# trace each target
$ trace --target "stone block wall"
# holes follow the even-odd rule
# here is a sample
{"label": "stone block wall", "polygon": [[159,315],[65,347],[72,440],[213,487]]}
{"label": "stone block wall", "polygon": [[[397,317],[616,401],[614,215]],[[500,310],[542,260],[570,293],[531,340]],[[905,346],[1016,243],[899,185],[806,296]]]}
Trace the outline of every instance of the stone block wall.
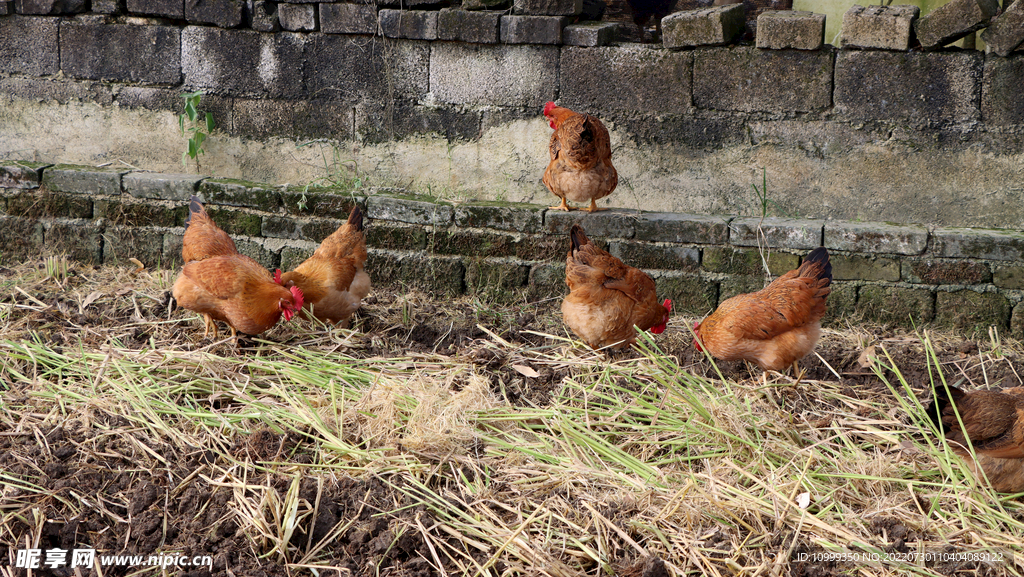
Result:
{"label": "stone block wall", "polygon": [[367,211],[368,270],[376,286],[413,287],[447,296],[473,294],[503,302],[530,302],[565,295],[564,265],[570,225],[580,223],[594,241],[628,263],[646,271],[655,279],[660,296],[673,299],[677,313],[703,316],[728,296],[762,288],[766,281],[759,239],[773,276],[795,268],[812,248],[823,245],[830,249],[835,280],[827,322],[841,325],[853,315],[904,327],[938,325],[983,333],[992,324],[1005,334],[1024,337],[1024,232],[808,219],[722,217],[616,210],[594,213],[554,211],[538,205],[486,202],[449,203],[396,190],[311,190],[197,176],[133,172],[126,169],[1,162],[0,175],[0,265],[57,252],[85,262],[116,264],[135,257],[148,266],[177,267],[189,196],[199,194],[214,220],[235,239],[239,250],[270,268],[290,269],[310,255],[320,241],[343,223],[354,204]]}

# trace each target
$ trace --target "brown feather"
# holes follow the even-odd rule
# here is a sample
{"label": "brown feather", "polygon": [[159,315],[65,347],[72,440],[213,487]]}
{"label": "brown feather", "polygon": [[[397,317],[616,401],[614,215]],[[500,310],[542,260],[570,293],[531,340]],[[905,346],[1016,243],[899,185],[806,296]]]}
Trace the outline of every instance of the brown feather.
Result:
{"label": "brown feather", "polygon": [[218,226],[214,223],[197,197],[192,195],[190,206],[190,213],[185,225],[185,230],[182,249],[182,256],[185,263],[222,255],[238,254],[236,246],[231,238]]}
{"label": "brown feather", "polygon": [[617,186],[618,176],[611,160],[610,138],[607,130],[600,120],[590,115],[576,113],[566,108],[556,107],[549,113],[556,127],[549,143],[550,161],[542,180],[552,193],[560,198],[580,202],[595,200],[608,196]]}

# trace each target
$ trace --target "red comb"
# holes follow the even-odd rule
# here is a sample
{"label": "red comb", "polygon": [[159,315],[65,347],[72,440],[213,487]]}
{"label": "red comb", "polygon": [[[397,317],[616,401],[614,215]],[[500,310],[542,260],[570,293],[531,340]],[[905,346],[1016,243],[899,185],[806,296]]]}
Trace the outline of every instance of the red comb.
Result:
{"label": "red comb", "polygon": [[282,273],[280,269],[276,269],[275,271],[274,278],[274,282],[278,284],[282,284]]}
{"label": "red comb", "polygon": [[663,305],[669,313],[672,309],[672,301],[669,299],[665,299]]}
{"label": "red comb", "polygon": [[304,303],[304,296],[302,290],[297,286],[291,286],[290,290],[293,296],[294,301],[296,310],[301,309]]}
{"label": "red comb", "polygon": [[545,104],[543,111],[543,113],[545,116],[550,114],[551,110],[557,106],[551,101],[550,101]]}

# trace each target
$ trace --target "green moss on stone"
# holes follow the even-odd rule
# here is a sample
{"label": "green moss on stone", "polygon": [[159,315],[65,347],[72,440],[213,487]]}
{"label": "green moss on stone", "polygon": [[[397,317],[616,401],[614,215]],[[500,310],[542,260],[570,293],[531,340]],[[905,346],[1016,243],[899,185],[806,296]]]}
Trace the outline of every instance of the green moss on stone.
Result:
{"label": "green moss on stone", "polygon": [[911,328],[933,320],[935,312],[934,294],[926,289],[913,289],[872,285],[859,287],[856,309],[865,319],[885,324]]}
{"label": "green moss on stone", "polygon": [[954,292],[939,292],[936,296],[936,320],[938,324],[958,330],[978,332],[983,335],[987,333],[989,327],[994,326],[1000,329],[1007,329],[1011,314],[1011,306],[1006,297],[996,293],[980,293],[970,290],[962,290]]}

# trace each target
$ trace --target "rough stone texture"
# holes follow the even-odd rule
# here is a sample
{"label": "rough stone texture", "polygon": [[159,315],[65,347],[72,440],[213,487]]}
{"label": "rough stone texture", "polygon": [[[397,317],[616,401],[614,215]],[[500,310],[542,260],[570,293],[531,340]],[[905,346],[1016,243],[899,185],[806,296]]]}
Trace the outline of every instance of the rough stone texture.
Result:
{"label": "rough stone texture", "polygon": [[127,0],[127,9],[129,13],[157,16],[178,19],[184,19],[184,0]]}
{"label": "rough stone texture", "polygon": [[237,236],[259,237],[262,232],[262,218],[258,215],[232,208],[225,208],[208,204],[205,208],[208,214],[217,224],[221,228],[230,235]]}
{"label": "rough stone texture", "polygon": [[102,260],[102,227],[98,224],[84,219],[48,219],[43,222],[43,250],[49,254],[56,254],[65,253],[70,259],[93,264],[100,264]]}
{"label": "rough stone texture", "polygon": [[302,246],[287,246],[283,248],[280,254],[280,267],[282,271],[292,270],[312,255],[317,247],[316,243],[309,243]]}
{"label": "rough stone texture", "polygon": [[[240,253],[254,259],[270,271],[280,267],[280,253],[273,250],[262,243],[252,239],[236,239],[236,247]],[[165,255],[166,253],[166,243],[165,245]]]}
{"label": "rough stone texture", "polygon": [[962,290],[954,292],[938,292],[936,296],[936,312],[935,319],[938,324],[950,327],[962,331],[975,331],[985,336],[989,327],[994,326],[1003,330],[1007,329],[1011,313],[1011,305],[1005,296],[995,293],[981,293],[970,290]]}
{"label": "rough stone texture", "polygon": [[29,15],[49,15],[72,14],[88,11],[88,0],[14,0],[15,13]]}
{"label": "rough stone texture", "polygon": [[677,12],[662,19],[663,44],[667,48],[678,48],[728,44],[745,30],[745,9],[742,3],[717,7]]}
{"label": "rough stone texture", "polygon": [[93,12],[101,14],[118,15],[126,12],[125,0],[92,0],[91,5]]}
{"label": "rough stone texture", "polygon": [[455,207],[454,222],[457,227],[486,228],[516,232],[538,233],[542,231],[544,208],[536,205],[501,203],[476,202],[469,204],[460,204]]}
{"label": "rough stone texture", "polygon": [[[655,282],[659,302],[667,298],[672,300],[672,315],[683,314],[697,316],[703,316],[713,311],[718,301],[718,283],[684,273],[662,272],[654,273],[652,277]],[[564,287],[564,269],[562,273]]]}
{"label": "rough stone texture", "polygon": [[615,47],[581,48],[567,47],[562,49],[559,68],[560,74],[560,105],[589,112],[628,111],[643,110],[650,113],[684,113],[692,111],[691,98],[692,54],[666,51],[644,45],[627,45]]}
{"label": "rough stone texture", "polygon": [[278,6],[278,17],[281,28],[290,31],[302,32],[315,31],[317,28],[317,6],[309,4],[300,4],[280,3]]}
{"label": "rough stone texture", "polygon": [[160,229],[133,227],[109,226],[103,231],[102,260],[103,264],[116,264],[127,263],[129,258],[136,258],[148,267],[157,267],[166,264],[163,257],[164,231]]}
{"label": "rough stone texture", "polygon": [[583,4],[583,0],[514,0],[513,5],[513,14],[522,15],[572,16],[582,13]]}
{"label": "rough stone texture", "polygon": [[45,170],[43,174],[43,185],[52,191],[80,194],[88,194],[119,195],[121,191],[121,178],[128,170],[109,168],[96,168],[84,166],[59,164],[51,168]]}
{"label": "rough stone texture", "polygon": [[825,315],[822,319],[822,325],[848,328],[849,324],[846,318],[856,314],[856,304],[858,289],[856,285],[835,280],[831,285],[831,291],[827,299],[827,310]]}
{"label": "rough stone texture", "polygon": [[1024,42],[1024,3],[1015,2],[1004,10],[1002,14],[993,19],[985,30],[980,34],[980,38],[985,42],[987,51],[1003,57],[1007,56]]}
{"label": "rough stone texture", "polygon": [[38,258],[42,249],[43,241],[43,227],[39,220],[9,216],[0,216],[0,254],[5,265],[14,262],[21,262],[34,258]]}
{"label": "rough stone texture", "polygon": [[918,41],[924,49],[938,49],[967,35],[986,26],[989,20],[999,12],[999,0],[952,0],[933,10],[915,22],[915,30]]}
{"label": "rough stone texture", "polygon": [[25,191],[19,194],[7,198],[6,212],[10,215],[30,218],[51,217],[74,218],[93,218],[93,201],[84,195],[52,193],[41,188],[34,191]]}
{"label": "rough stone texture", "polygon": [[452,205],[432,202],[428,199],[422,200],[410,197],[379,196],[375,195],[368,198],[366,202],[367,214],[368,218],[403,222],[413,224],[426,224],[438,226],[446,226],[452,223],[454,211]]}
{"label": "rough stone texture", "polygon": [[1016,231],[999,230],[937,228],[933,232],[935,240],[933,250],[936,254],[947,257],[978,258],[997,260],[1024,260],[1024,233]]}
{"label": "rough stone texture", "polygon": [[528,294],[531,299],[559,298],[569,293],[565,280],[565,264],[539,264],[531,268],[528,281]]}
{"label": "rough stone texture", "polygon": [[520,263],[487,259],[470,261],[465,267],[465,283],[467,292],[478,295],[492,302],[511,303],[521,299],[520,293],[525,289],[529,277],[530,267]]}
{"label": "rough stone texture", "polygon": [[830,222],[825,222],[824,235],[824,246],[829,249],[875,253],[914,255],[922,254],[926,249],[929,234],[927,228],[920,226],[896,226],[883,223],[851,222]]}
{"label": "rough stone texture", "polygon": [[143,201],[137,201],[131,197],[123,197],[123,201],[111,199],[98,199],[93,202],[93,212],[91,216],[94,219],[106,218],[112,225],[131,227],[182,227],[188,215],[188,207],[184,202],[170,208],[162,204],[155,204]]}
{"label": "rough stone texture", "polygon": [[384,43],[377,39],[343,35],[310,35],[305,45],[306,83],[310,98],[338,100],[352,103],[389,101],[404,98],[419,98],[428,91],[428,72],[433,75],[431,44],[420,41],[399,41],[389,43],[386,54]]}
{"label": "rough stone texture", "polygon": [[397,224],[379,220],[366,227],[366,238],[367,246],[379,249],[410,250],[424,250],[427,245],[427,235],[423,227],[414,225]]}
{"label": "rough stone texture", "polygon": [[563,28],[563,45],[588,47],[603,46],[613,43],[617,39],[619,27],[618,23],[608,22],[586,22],[575,24],[571,24]]}
{"label": "rough stone texture", "polygon": [[234,28],[240,26],[243,21],[244,0],[185,0],[185,17],[187,21],[194,23],[211,24],[223,28]]}
{"label": "rough stone texture", "polygon": [[902,262],[902,277],[906,282],[939,285],[951,284],[956,285],[973,285],[987,283],[992,280],[992,272],[986,263],[958,260],[906,260]]}
{"label": "rough stone texture", "polygon": [[769,247],[792,249],[812,249],[822,246],[822,228],[825,221],[768,217],[764,219],[752,218],[738,218],[730,221],[730,243],[740,246],[758,246],[758,227],[760,226]]}
{"label": "rough stone texture", "polygon": [[728,226],[729,218],[673,213],[652,213],[642,213],[641,217],[635,224],[635,238],[638,240],[689,243],[724,244],[728,241],[729,231]]}
{"label": "rough stone texture", "polygon": [[840,42],[840,47],[898,50],[908,50],[913,38],[913,24],[920,12],[920,7],[908,5],[886,6],[877,5],[865,6],[854,5],[844,14]]}
{"label": "rough stone texture", "polygon": [[368,102],[355,105],[356,135],[363,144],[386,143],[405,138],[436,135],[451,142],[469,141],[479,137],[481,112],[473,110],[457,110],[447,107],[413,105],[407,102]]}
{"label": "rough stone texture", "polygon": [[981,117],[979,111],[983,56],[979,53],[905,53],[866,51],[841,51],[835,62],[835,111],[851,118],[866,120],[879,120],[908,119],[939,124],[974,121]]}
{"label": "rough stone texture", "polygon": [[557,97],[559,48],[549,46],[494,46],[441,42],[431,44],[429,72],[431,91],[438,100],[456,104],[520,106],[540,109],[545,102],[553,100]]}
{"label": "rough stone texture", "polygon": [[438,231],[428,237],[428,247],[432,252],[445,255],[464,255],[476,257],[509,257],[515,254],[515,238],[513,235],[490,232],[461,230],[456,228],[448,231]]}
{"label": "rough stone texture", "polygon": [[[710,272],[763,278],[765,271],[761,254],[753,250],[738,250],[726,247],[709,247],[704,249],[701,264],[703,270]],[[780,252],[772,252],[766,255],[770,273],[774,276],[779,276],[798,267],[800,260],[798,255]]]}
{"label": "rough stone texture", "polygon": [[461,8],[465,10],[505,10],[511,6],[512,0],[463,0]]}
{"label": "rough stone texture", "polygon": [[465,42],[495,44],[499,41],[499,34],[500,22],[503,12],[497,11],[470,11],[463,9],[446,8],[439,12],[437,18],[437,38],[443,40],[453,40]]}
{"label": "rough stone texture", "polygon": [[329,102],[320,102],[271,99],[235,99],[233,108],[234,116],[234,127],[230,134],[254,138],[266,138],[272,136],[279,136],[309,140],[327,135],[340,140],[346,140],[352,137],[353,112],[351,106],[343,103]]}
{"label": "rough stone texture", "polygon": [[1024,267],[1014,266],[995,266],[993,274],[993,284],[1000,288],[1019,290],[1024,288]]}
{"label": "rough stone texture", "polygon": [[252,3],[251,26],[254,30],[261,32],[276,32],[280,30],[280,25],[277,10],[277,3],[266,0],[256,0]]}
{"label": "rough stone texture", "polygon": [[901,270],[899,261],[886,258],[831,254],[829,259],[833,269],[833,278],[837,280],[851,280],[884,281],[894,282],[900,280]]}
{"label": "rough stone texture", "polygon": [[0,19],[0,72],[25,74],[35,76],[56,74],[60,69],[58,42],[58,19],[53,18],[13,16]]}
{"label": "rough stone texture", "polygon": [[860,287],[857,302],[857,311],[865,318],[884,324],[888,324],[910,328],[932,320],[935,315],[935,295],[927,289],[914,289],[868,285]]}
{"label": "rough stone texture", "polygon": [[181,62],[185,85],[189,89],[240,96],[282,98],[296,98],[303,94],[303,42],[300,36],[288,33],[269,35],[250,31],[222,30],[214,28],[189,26],[182,31]]}
{"label": "rough stone texture", "polygon": [[568,21],[565,17],[553,16],[528,16],[513,15],[509,16],[502,16],[500,24],[500,39],[503,44],[562,44],[562,30]]}
{"label": "rough stone texture", "polygon": [[321,30],[325,33],[352,34],[374,34],[377,30],[377,10],[375,6],[367,4],[333,3],[334,4],[323,3],[319,5]]}
{"label": "rough stone texture", "polygon": [[[1020,87],[1024,85],[1024,54],[1018,54],[1005,58],[987,58],[985,62],[981,103],[982,117],[987,124],[998,125],[1013,125],[1024,124],[1024,98],[1020,98]],[[1024,1],[1013,3],[1011,8],[1024,7]],[[1024,23],[1020,26],[1024,30]]]}
{"label": "rough stone texture", "polygon": [[739,47],[726,50],[699,50],[694,57],[693,101],[697,108],[744,111],[804,112],[826,109],[832,105],[833,52],[831,48],[815,51],[782,50],[778,51],[764,51],[750,47]]}
{"label": "rough stone texture", "polygon": [[378,12],[381,31],[385,37],[394,38],[403,38],[425,40],[435,40],[438,36],[438,12],[425,10],[403,10],[383,9]]}
{"label": "rough stone texture", "polygon": [[738,295],[747,293],[756,292],[762,289],[768,284],[768,280],[763,277],[733,276],[729,276],[720,281],[718,293],[718,305],[727,300]]}
{"label": "rough stone texture", "polygon": [[1024,301],[1014,306],[1012,313],[1010,327],[1011,334],[1014,338],[1021,339],[1024,335]]}
{"label": "rough stone texture", "polygon": [[768,49],[787,49],[818,50],[824,45],[825,15],[804,11],[789,11],[779,10],[763,12],[759,15],[757,21],[756,44],[757,48]]}
{"label": "rough stone texture", "polygon": [[608,238],[628,239],[633,237],[635,231],[632,217],[635,213],[622,210],[610,210],[593,213],[578,210],[567,212],[559,210],[547,210],[545,214],[544,226],[547,234],[564,235],[566,239],[573,224],[580,224],[589,238],[593,241]]}
{"label": "rough stone texture", "polygon": [[609,243],[608,252],[628,265],[644,270],[658,269],[665,270],[682,271],[694,273],[699,270],[700,252],[697,248],[674,246],[660,246],[642,242],[622,241],[614,241]]}
{"label": "rough stone texture", "polygon": [[65,22],[60,25],[61,58],[61,68],[66,75],[74,78],[174,85],[181,81],[181,32],[177,27],[104,24]]}
{"label": "rough stone texture", "polygon": [[33,162],[12,160],[10,161],[0,161],[0,189],[31,189],[38,188],[40,183],[43,169],[52,165],[45,163]]}
{"label": "rough stone texture", "polygon": [[122,181],[123,191],[137,198],[143,198],[167,200],[188,201],[198,188],[199,183],[204,177],[184,174],[147,173],[133,172],[123,176]]}
{"label": "rough stone texture", "polygon": [[295,189],[280,193],[282,204],[288,213],[314,217],[346,220],[354,206],[358,205],[362,208],[366,209],[366,198],[349,194],[339,194],[329,189],[325,191],[313,188],[303,193],[300,186]]}
{"label": "rough stone texture", "polygon": [[[13,3],[7,0],[2,0],[4,1],[0,1],[0,16],[5,16],[9,15],[13,13]],[[102,2],[104,0],[98,0]]]}
{"label": "rough stone texture", "polygon": [[374,281],[375,286],[401,287],[406,289],[414,287],[419,290],[447,296],[456,296],[464,293],[465,266],[460,259],[451,257],[423,257],[409,253],[400,253],[369,248],[365,270]]}

